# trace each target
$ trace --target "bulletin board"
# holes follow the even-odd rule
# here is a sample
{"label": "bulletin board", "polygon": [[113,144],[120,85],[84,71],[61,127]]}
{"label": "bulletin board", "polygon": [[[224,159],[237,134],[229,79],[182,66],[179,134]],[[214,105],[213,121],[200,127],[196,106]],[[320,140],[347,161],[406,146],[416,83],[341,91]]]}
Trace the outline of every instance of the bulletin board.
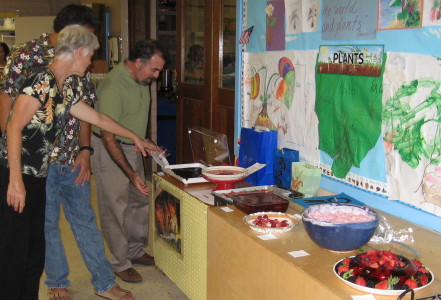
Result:
{"label": "bulletin board", "polygon": [[260,127],[278,131],[278,148],[286,147],[300,151],[301,159],[321,168],[324,177],[337,185],[346,185],[376,196],[380,199],[398,201],[434,216],[441,217],[441,54],[439,48],[441,36],[441,6],[439,0],[284,0],[244,0],[241,7],[243,19],[240,30],[254,26],[248,42],[242,46],[240,113],[236,127]]}

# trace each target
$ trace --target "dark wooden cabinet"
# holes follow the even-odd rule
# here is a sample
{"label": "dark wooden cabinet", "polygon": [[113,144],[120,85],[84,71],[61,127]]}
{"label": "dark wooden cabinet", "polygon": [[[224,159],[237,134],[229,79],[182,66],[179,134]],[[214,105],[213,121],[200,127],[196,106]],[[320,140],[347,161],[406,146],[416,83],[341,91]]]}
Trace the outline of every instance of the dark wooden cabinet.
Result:
{"label": "dark wooden cabinet", "polygon": [[[188,128],[203,127],[227,135],[228,139],[231,157],[233,157],[234,142],[234,112],[235,108],[234,77],[235,46],[237,42],[235,29],[236,5],[236,0],[178,0],[173,8],[165,8],[154,5],[149,1],[135,0],[129,0],[129,45],[133,45],[134,41],[150,37],[151,25],[156,26],[157,39],[161,42],[165,42],[172,58],[176,57],[172,64],[176,69],[177,113],[176,117],[177,129],[176,152],[176,163],[193,163],[193,158],[188,133]],[[173,25],[174,14],[176,14],[176,40],[174,44],[171,40]],[[149,22],[152,11],[157,11],[154,19]],[[189,57],[196,58],[195,62],[189,64]]]}
{"label": "dark wooden cabinet", "polygon": [[[225,87],[224,64],[223,49],[228,48],[230,62],[234,60],[235,30],[231,31],[235,23],[235,0],[189,0],[185,1],[178,1],[177,6],[178,21],[177,26],[178,37],[177,50],[178,98],[177,133],[177,160],[181,163],[194,162],[188,136],[188,129],[200,126],[227,135],[229,143],[230,153],[233,157],[234,141],[234,86]],[[195,56],[203,55],[203,62],[195,62],[194,65],[198,66],[202,75],[189,75],[191,68],[189,61],[193,55],[194,46],[202,47],[203,52]],[[234,65],[229,65],[231,76],[231,69],[234,77]],[[228,42],[224,43],[224,36],[228,37]]]}

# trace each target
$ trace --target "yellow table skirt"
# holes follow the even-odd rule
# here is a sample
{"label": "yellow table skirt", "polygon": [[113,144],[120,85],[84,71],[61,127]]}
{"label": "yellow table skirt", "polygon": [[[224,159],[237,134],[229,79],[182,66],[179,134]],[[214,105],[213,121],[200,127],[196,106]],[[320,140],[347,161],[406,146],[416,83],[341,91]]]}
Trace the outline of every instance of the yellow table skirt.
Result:
{"label": "yellow table skirt", "polygon": [[153,236],[153,251],[156,264],[190,299],[207,299],[207,210],[208,206],[182,189],[172,178],[167,180],[157,174],[153,174],[153,189],[152,194],[157,196],[160,191],[164,190],[180,200],[180,222],[181,244],[181,254],[159,235],[155,226],[155,197],[150,197],[150,224]]}

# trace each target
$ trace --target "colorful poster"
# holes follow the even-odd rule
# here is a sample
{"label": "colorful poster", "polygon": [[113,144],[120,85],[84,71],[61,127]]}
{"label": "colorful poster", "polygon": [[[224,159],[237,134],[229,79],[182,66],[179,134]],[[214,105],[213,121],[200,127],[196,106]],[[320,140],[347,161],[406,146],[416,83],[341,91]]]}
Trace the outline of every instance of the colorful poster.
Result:
{"label": "colorful poster", "polygon": [[379,0],[378,16],[378,20],[377,29],[380,30],[405,29],[413,28],[417,28],[421,27],[422,20],[421,19],[422,4],[422,0]]}
{"label": "colorful poster", "polygon": [[284,1],[267,1],[267,5],[265,10],[266,16],[266,51],[276,51],[285,50],[285,22],[284,24],[285,16],[285,8]]}
{"label": "colorful poster", "polygon": [[294,34],[304,32],[316,32],[318,29],[319,7],[320,5],[319,0],[293,0],[291,1],[285,1],[286,22],[286,34]]}
{"label": "colorful poster", "polygon": [[319,122],[319,149],[328,154],[333,160],[332,169],[333,175],[339,178],[346,177],[352,166],[359,167],[369,151],[376,145],[381,132],[382,90],[382,76],[378,77],[357,76],[336,74],[327,74],[316,72],[316,98],[315,109]]}
{"label": "colorful poster", "polygon": [[376,27],[377,9],[378,7],[375,1],[340,0],[328,0],[323,2],[322,14],[323,18],[322,25],[322,40],[355,40],[376,39]]}
{"label": "colorful poster", "polygon": [[314,72],[306,71],[313,69],[316,62],[317,50],[305,50],[303,51],[286,51],[266,53],[244,53],[244,97],[242,111],[242,126],[247,128],[258,127],[278,131],[278,149],[285,148],[299,150],[301,158],[313,161],[319,161],[318,140],[318,125],[316,115],[314,111],[315,93],[315,85]]}
{"label": "colorful poster", "polygon": [[441,217],[441,109],[441,57],[404,53],[389,52],[384,75],[383,112],[383,141],[386,153],[387,171],[390,193],[390,199],[398,199],[404,202],[414,205]]}
{"label": "colorful poster", "polygon": [[441,24],[441,0],[426,0],[424,1],[423,10],[423,26],[440,26]]}
{"label": "colorful poster", "polygon": [[319,55],[317,67],[317,72],[321,73],[336,74],[342,74],[358,76],[379,76],[382,74],[384,45],[364,45],[342,46],[334,46],[322,45],[319,49]]}

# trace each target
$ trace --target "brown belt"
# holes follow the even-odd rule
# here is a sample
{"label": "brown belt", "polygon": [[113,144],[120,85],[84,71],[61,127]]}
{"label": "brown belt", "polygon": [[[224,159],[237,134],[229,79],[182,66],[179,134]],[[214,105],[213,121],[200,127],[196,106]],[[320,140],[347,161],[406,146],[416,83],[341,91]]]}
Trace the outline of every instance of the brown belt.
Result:
{"label": "brown belt", "polygon": [[[134,144],[124,142],[118,139],[116,139],[117,142],[124,145],[129,145],[134,146]],[[101,135],[97,133],[92,131],[92,134],[98,138],[102,139],[101,138]]]}

